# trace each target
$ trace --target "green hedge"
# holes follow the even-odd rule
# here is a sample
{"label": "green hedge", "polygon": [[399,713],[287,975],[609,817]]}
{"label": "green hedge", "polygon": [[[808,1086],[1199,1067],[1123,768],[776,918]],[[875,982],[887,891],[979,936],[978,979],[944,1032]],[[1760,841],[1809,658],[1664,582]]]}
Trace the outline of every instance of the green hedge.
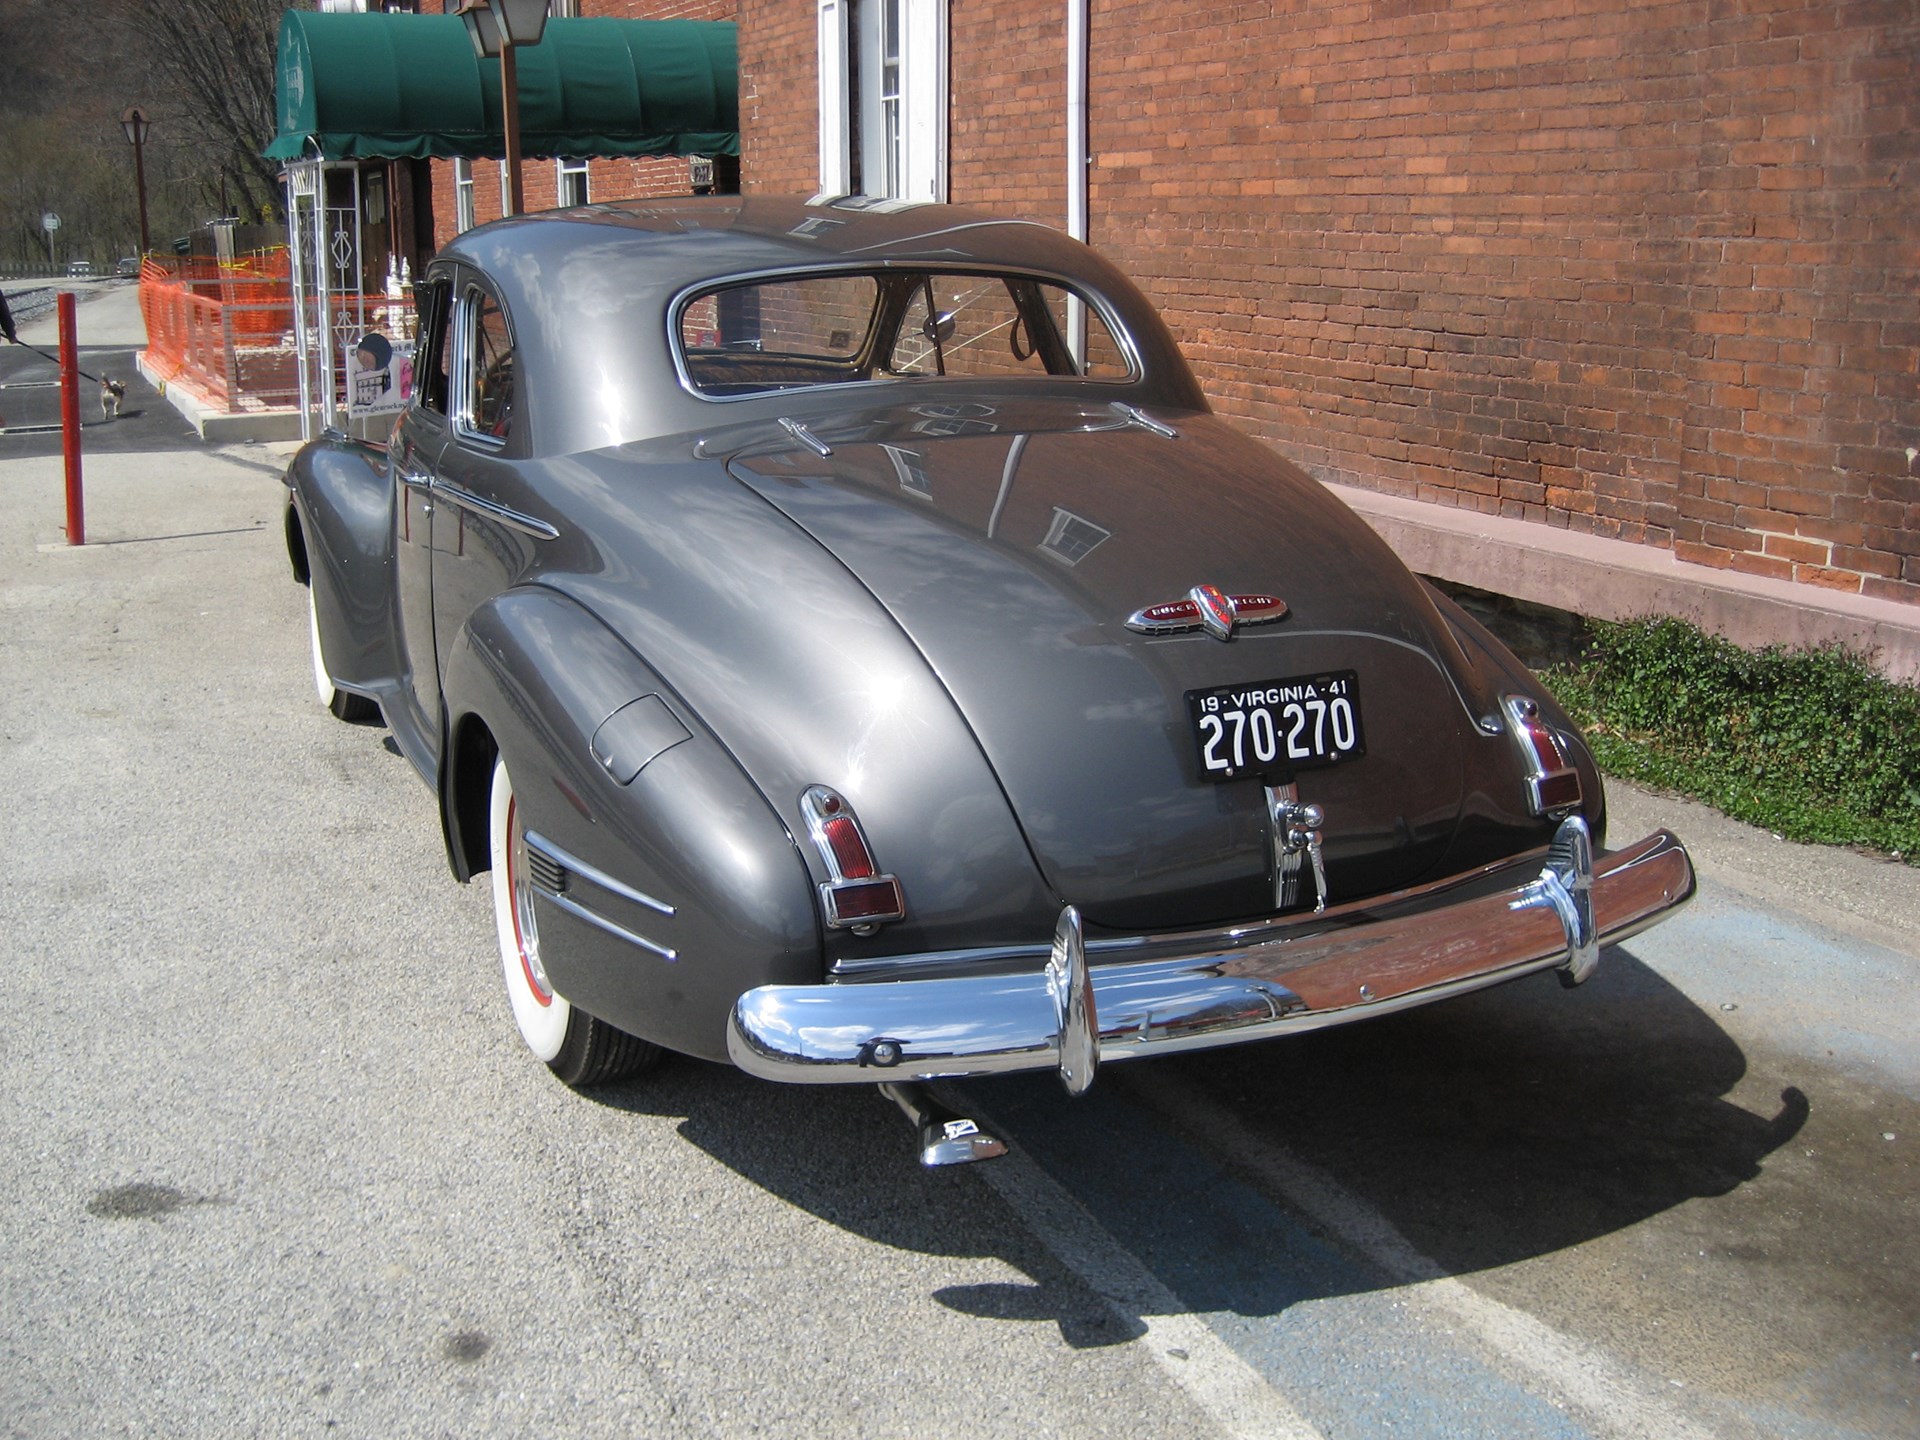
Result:
{"label": "green hedge", "polygon": [[1579,662],[1550,669],[1542,677],[1587,732],[1598,762],[1608,773],[1703,799],[1737,818],[1797,840],[1866,845],[1920,864],[1920,689],[1886,681],[1859,656],[1840,649],[1746,651],[1675,619],[1591,623],[1592,640]]}

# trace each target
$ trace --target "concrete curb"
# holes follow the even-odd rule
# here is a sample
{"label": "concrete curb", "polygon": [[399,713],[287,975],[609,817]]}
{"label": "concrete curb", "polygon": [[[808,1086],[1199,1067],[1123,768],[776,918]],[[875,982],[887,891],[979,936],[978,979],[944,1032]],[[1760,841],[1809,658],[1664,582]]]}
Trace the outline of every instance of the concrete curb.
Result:
{"label": "concrete curb", "polygon": [[231,413],[217,408],[184,384],[164,379],[151,367],[144,349],[138,354],[136,362],[141,374],[170,405],[192,426],[202,439],[215,444],[278,441],[300,438],[301,418],[297,411],[273,410]]}
{"label": "concrete curb", "polygon": [[1920,607],[1679,562],[1666,550],[1339,485],[1327,487],[1364,518],[1416,573],[1599,619],[1622,620],[1653,614],[1675,615],[1743,646],[1816,647],[1838,643],[1875,656],[1883,674],[1906,683],[1920,682]]}

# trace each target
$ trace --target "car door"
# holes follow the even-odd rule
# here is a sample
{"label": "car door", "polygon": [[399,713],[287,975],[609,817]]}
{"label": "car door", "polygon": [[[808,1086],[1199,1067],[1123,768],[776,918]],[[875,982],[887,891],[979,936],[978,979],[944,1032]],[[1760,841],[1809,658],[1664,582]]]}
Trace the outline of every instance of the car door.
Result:
{"label": "car door", "polygon": [[421,335],[415,363],[415,393],[390,442],[393,501],[396,652],[401,662],[403,715],[395,729],[410,758],[423,765],[437,758],[440,717],[440,685],[434,629],[432,539],[435,510],[434,484],[441,455],[449,440],[453,366],[455,276],[449,271],[430,275],[416,293]]}
{"label": "car door", "polygon": [[522,473],[526,395],[518,369],[510,317],[484,281],[476,277],[461,281],[453,319],[454,350],[448,443],[441,450],[435,477],[433,531],[433,601],[436,644],[443,663],[474,609],[515,582],[533,564],[535,548],[557,534],[552,525],[526,512],[529,502]]}

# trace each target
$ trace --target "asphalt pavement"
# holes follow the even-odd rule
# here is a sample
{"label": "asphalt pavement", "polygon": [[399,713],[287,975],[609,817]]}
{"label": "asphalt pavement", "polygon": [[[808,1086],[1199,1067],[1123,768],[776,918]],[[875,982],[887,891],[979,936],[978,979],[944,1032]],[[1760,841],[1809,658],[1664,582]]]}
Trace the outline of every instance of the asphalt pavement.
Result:
{"label": "asphalt pavement", "polygon": [[[86,429],[87,546],[64,544],[60,449],[35,433],[0,435],[0,773],[17,834],[0,903],[16,1008],[0,1042],[0,1432],[9,1435],[773,1435],[1890,1436],[1920,1434],[1920,1006],[1920,871],[1877,857],[1789,844],[1683,801],[1611,786],[1616,838],[1668,823],[1690,842],[1703,881],[1698,902],[1672,923],[1607,952],[1595,981],[1569,993],[1544,976],[1438,1007],[1292,1041],[1108,1072],[1083,1103],[1046,1078],[976,1084],[961,1093],[1013,1138],[1009,1159],[942,1175],[915,1168],[904,1121],[872,1091],[771,1086],[695,1061],[589,1097],[566,1091],[521,1052],[502,993],[486,892],[449,878],[427,792],[378,726],[339,724],[313,698],[302,591],[290,580],[279,532],[285,446],[204,446],[137,380],[121,419]],[[109,364],[141,343],[131,287],[98,284],[79,311],[83,359]],[[0,344],[0,384],[31,368],[29,355]]]}

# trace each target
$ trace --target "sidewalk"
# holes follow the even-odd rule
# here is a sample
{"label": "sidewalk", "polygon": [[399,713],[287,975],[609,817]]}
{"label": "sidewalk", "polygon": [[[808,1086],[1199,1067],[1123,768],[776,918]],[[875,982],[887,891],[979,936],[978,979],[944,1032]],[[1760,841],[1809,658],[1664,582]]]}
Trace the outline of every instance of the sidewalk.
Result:
{"label": "sidewalk", "polygon": [[[77,301],[76,330],[82,354],[82,368],[86,370],[85,352],[96,349],[144,349],[148,341],[139,305],[138,284],[126,281],[55,281],[18,284],[17,288],[38,288],[43,283],[74,292]],[[300,416],[292,411],[228,414],[199,402],[189,389],[160,381],[141,364],[138,371],[163,398],[207,442],[218,444],[249,441],[272,442],[296,439],[300,432]],[[51,311],[17,328],[21,341],[49,353],[58,353],[58,313]]]}

